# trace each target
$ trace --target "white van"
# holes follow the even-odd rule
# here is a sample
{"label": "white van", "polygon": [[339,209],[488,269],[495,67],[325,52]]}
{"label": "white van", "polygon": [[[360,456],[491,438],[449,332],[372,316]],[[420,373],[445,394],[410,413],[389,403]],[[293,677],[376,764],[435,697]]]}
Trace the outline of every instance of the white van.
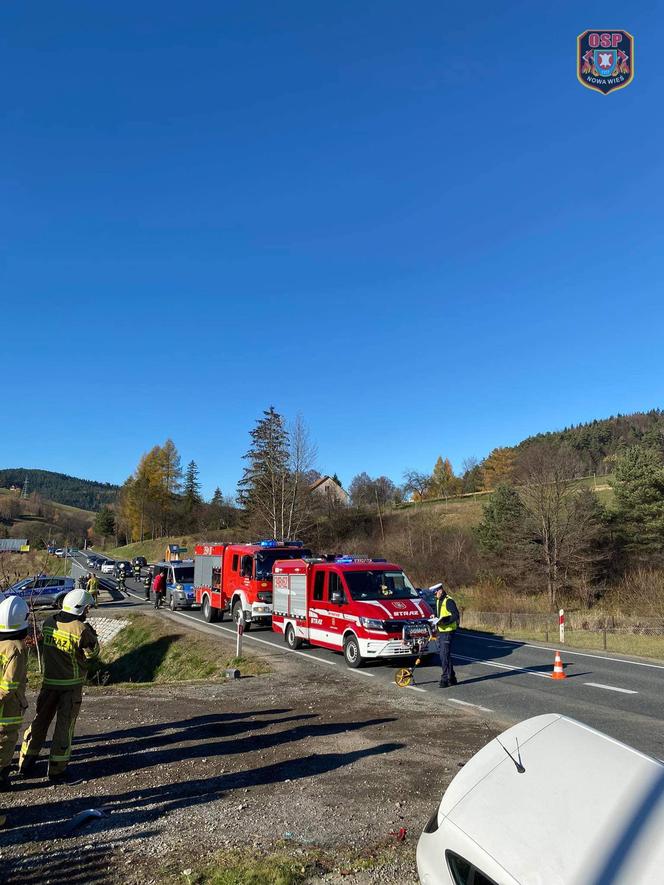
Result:
{"label": "white van", "polygon": [[586,885],[662,885],[664,881],[664,764],[579,722],[555,713],[530,718],[507,730],[480,750],[453,779],[417,844],[417,865],[421,885]]}

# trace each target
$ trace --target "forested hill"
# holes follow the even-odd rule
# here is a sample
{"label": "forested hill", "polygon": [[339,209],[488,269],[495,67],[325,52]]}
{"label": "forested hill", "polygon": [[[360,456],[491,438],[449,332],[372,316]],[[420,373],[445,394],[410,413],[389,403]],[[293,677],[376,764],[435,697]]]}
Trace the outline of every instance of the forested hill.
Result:
{"label": "forested hill", "polygon": [[657,409],[645,413],[639,412],[628,415],[619,415],[593,421],[553,432],[543,433],[526,438],[515,449],[523,450],[534,444],[545,442],[556,445],[565,444],[572,448],[579,456],[587,472],[601,474],[610,473],[613,468],[613,457],[621,448],[638,444],[664,449],[664,411]]}
{"label": "forested hill", "polygon": [[28,483],[28,494],[37,493],[47,500],[87,510],[98,510],[103,506],[114,502],[119,490],[117,485],[78,478],[55,472],[37,469],[12,468],[8,469],[0,469],[0,488],[9,488],[13,485],[22,487],[27,476]]}

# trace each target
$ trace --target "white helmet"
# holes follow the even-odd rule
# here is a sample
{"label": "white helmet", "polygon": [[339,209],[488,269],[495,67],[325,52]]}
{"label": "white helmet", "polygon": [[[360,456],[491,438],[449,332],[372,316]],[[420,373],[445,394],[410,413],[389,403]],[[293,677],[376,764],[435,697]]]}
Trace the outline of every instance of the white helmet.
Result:
{"label": "white helmet", "polygon": [[88,592],[81,589],[75,589],[66,594],[63,601],[62,610],[67,613],[79,616],[83,614],[87,608],[94,605],[93,597]]}
{"label": "white helmet", "polygon": [[14,595],[8,595],[0,603],[0,634],[16,632],[28,627],[29,617],[29,608],[27,604],[21,597]]}

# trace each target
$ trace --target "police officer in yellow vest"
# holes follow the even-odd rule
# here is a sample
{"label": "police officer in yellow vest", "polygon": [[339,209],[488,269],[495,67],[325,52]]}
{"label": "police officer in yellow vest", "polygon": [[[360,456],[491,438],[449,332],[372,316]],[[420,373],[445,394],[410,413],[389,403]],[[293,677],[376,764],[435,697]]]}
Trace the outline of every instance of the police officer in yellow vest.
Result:
{"label": "police officer in yellow vest", "polygon": [[442,671],[439,685],[442,689],[458,683],[454,670],[451,657],[452,644],[460,618],[459,612],[455,602],[448,596],[442,583],[434,584],[430,589],[435,591],[436,601],[436,615],[437,619],[436,626],[439,644],[439,649]]}
{"label": "police officer in yellow vest", "polygon": [[4,596],[0,593],[0,675],[0,791],[11,788],[10,769],[24,712],[28,706],[25,695],[27,675],[28,649],[24,641],[28,633],[29,621],[29,607],[23,599],[14,595]]}
{"label": "police officer in yellow vest", "polygon": [[99,655],[99,643],[94,629],[85,622],[89,609],[93,604],[93,597],[85,590],[73,590],[65,596],[61,612],[46,619],[42,628],[43,638],[44,677],[37,702],[35,719],[24,735],[19,761],[19,772],[27,777],[36,763],[52,720],[57,717],[51,745],[48,770],[49,779],[55,783],[67,781],[66,770],[70,757],[74,731],[82,699],[82,690],[90,663]]}

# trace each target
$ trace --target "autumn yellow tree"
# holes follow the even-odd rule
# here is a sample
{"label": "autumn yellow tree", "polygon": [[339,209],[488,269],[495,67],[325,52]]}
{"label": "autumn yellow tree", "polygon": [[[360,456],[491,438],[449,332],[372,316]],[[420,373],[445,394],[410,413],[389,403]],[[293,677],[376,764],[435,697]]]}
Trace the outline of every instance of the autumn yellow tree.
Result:
{"label": "autumn yellow tree", "polygon": [[515,449],[507,447],[497,447],[487,457],[482,464],[483,472],[483,488],[486,490],[492,490],[501,484],[511,483],[515,464]]}

